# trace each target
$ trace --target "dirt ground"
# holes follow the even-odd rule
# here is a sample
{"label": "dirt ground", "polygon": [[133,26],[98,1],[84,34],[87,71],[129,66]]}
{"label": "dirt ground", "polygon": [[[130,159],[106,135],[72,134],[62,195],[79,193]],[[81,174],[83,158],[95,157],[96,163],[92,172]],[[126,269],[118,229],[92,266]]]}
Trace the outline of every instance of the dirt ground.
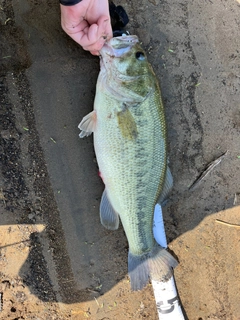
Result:
{"label": "dirt ground", "polygon": [[[96,80],[99,69],[99,59],[85,52],[61,31],[58,1],[24,0],[0,0],[0,248],[0,319],[33,319],[37,320],[86,319],[100,320],[107,319],[158,319],[151,284],[140,292],[131,292],[127,272],[127,242],[122,228],[114,232],[106,231],[99,222],[98,210],[103,186],[97,174],[97,167],[91,138],[79,140],[77,126],[83,116],[92,110]],[[129,14],[130,21],[128,28],[131,33],[139,36],[161,84],[168,127],[169,160],[174,179],[174,189],[164,210],[165,226],[170,248],[180,262],[175,271],[175,277],[182,305],[189,320],[240,320],[240,186],[240,97],[239,93],[240,83],[240,0],[234,0],[124,0],[120,2]],[[228,150],[227,155],[195,189],[189,190],[190,186],[209,164]],[[220,224],[218,220],[237,225]]]}

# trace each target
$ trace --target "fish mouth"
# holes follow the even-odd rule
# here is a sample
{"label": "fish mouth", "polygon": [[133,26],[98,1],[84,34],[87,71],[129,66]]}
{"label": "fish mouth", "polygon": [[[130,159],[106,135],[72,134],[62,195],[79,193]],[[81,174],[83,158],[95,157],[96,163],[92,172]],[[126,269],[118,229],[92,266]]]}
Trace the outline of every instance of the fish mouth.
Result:
{"label": "fish mouth", "polygon": [[118,58],[129,52],[134,45],[139,42],[138,37],[134,35],[123,35],[121,36],[112,38],[107,42],[104,45],[100,51],[100,54],[103,58],[105,54],[113,58],[116,57]]}

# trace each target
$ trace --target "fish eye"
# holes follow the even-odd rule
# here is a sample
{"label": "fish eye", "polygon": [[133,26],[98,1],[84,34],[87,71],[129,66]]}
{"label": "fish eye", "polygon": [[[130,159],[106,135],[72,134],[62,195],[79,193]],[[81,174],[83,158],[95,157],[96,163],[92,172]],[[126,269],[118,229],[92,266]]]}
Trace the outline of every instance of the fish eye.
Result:
{"label": "fish eye", "polygon": [[138,51],[138,53],[137,51],[135,55],[136,59],[141,60],[145,60],[145,57],[144,52],[142,52]]}

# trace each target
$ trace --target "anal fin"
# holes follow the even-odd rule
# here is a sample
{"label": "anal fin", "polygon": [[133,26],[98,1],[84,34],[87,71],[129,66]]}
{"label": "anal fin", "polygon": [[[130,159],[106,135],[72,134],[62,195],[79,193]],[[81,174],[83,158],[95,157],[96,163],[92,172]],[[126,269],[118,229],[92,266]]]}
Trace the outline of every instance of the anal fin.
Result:
{"label": "anal fin", "polygon": [[100,206],[100,220],[102,225],[106,228],[110,230],[114,230],[118,229],[119,223],[119,218],[118,213],[116,213],[107,197],[106,189],[105,189],[102,195]]}

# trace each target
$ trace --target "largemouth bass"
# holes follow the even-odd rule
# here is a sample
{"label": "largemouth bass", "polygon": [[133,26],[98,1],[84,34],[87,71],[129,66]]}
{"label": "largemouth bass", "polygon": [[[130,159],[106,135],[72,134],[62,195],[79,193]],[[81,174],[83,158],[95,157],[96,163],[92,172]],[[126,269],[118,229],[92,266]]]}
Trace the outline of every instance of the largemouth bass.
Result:
{"label": "largemouth bass", "polygon": [[94,133],[94,146],[101,177],[105,185],[100,205],[100,221],[107,228],[113,230],[118,228],[120,218],[129,243],[128,268],[132,290],[140,290],[147,284],[150,277],[156,280],[166,281],[172,276],[172,268],[177,265],[177,261],[164,249],[156,243],[153,234],[153,216],[156,203],[163,200],[171,186],[171,174],[167,166],[166,141],[166,128],[164,112],[158,81],[136,36],[120,36],[110,40],[102,47],[100,61],[101,68],[98,78],[93,111],[83,118],[79,126],[81,130],[80,137],[84,137]]}

